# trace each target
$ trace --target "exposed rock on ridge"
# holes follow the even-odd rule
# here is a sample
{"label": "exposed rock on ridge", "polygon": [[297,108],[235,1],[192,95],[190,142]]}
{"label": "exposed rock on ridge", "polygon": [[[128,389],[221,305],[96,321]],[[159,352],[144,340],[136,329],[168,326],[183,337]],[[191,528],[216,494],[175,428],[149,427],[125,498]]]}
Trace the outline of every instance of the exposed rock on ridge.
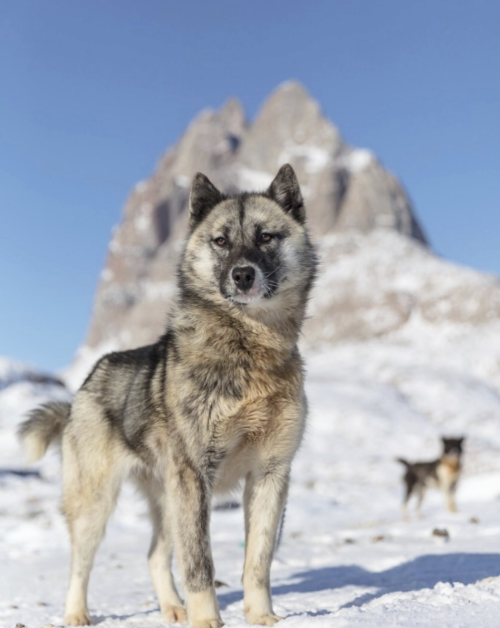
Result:
{"label": "exposed rock on ridge", "polygon": [[102,274],[86,345],[87,350],[136,346],[154,340],[163,327],[174,288],[175,261],[184,234],[190,179],[196,171],[202,171],[223,189],[265,189],[282,163],[290,162],[298,174],[307,204],[309,225],[314,236],[353,230],[366,234],[377,228],[390,229],[425,243],[425,237],[414,215],[409,199],[395,178],[385,170],[370,151],[351,148],[344,144],[336,127],[322,115],[319,105],[299,83],[289,82],[279,87],[264,104],[253,124],[248,125],[241,105],[233,99],[218,111],[205,110],[191,123],[178,143],[167,151],[150,180],[137,184],[127,202],[121,224],[115,229],[109,248],[108,260]]}

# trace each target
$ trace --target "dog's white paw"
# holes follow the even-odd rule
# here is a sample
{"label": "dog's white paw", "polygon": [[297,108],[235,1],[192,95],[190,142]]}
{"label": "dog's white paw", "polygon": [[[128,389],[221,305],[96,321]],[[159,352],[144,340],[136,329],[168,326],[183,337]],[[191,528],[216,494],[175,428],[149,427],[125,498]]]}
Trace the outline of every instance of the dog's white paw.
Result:
{"label": "dog's white paw", "polygon": [[162,614],[167,623],[187,623],[187,613],[185,607],[180,605],[170,605],[162,607]]}
{"label": "dog's white paw", "polygon": [[221,628],[225,625],[220,618],[215,618],[213,619],[191,620],[190,623],[191,628]]}
{"label": "dog's white paw", "polygon": [[250,612],[246,617],[248,623],[252,625],[274,626],[278,622],[284,618],[273,614],[257,615],[252,615]]}
{"label": "dog's white paw", "polygon": [[87,610],[81,610],[83,611],[66,613],[64,620],[64,624],[67,626],[83,626],[92,625],[93,623],[89,614]]}

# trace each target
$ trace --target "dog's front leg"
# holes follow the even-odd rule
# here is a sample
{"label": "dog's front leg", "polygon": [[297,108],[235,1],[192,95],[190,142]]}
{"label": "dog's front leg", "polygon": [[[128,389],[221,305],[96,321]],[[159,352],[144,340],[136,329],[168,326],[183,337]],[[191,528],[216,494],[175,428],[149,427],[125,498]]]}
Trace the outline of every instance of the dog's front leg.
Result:
{"label": "dog's front leg", "polygon": [[451,484],[445,487],[445,494],[447,509],[451,512],[457,512],[457,509],[455,499],[456,490],[457,486],[457,482],[452,482]]}
{"label": "dog's front leg", "polygon": [[243,576],[245,617],[250,624],[272,626],[282,618],[273,613],[270,584],[270,569],[276,542],[278,528],[285,504],[288,488],[289,469],[287,465],[280,469],[275,462],[268,467],[252,473],[247,478],[244,496],[246,537],[244,575]]}
{"label": "dog's front leg", "polygon": [[211,493],[209,481],[185,459],[180,459],[178,454],[169,466],[167,488],[171,502],[171,513],[173,520],[177,555],[182,573],[189,625],[193,628],[219,628],[223,626],[213,583],[214,579],[214,570],[210,543],[209,526]]}

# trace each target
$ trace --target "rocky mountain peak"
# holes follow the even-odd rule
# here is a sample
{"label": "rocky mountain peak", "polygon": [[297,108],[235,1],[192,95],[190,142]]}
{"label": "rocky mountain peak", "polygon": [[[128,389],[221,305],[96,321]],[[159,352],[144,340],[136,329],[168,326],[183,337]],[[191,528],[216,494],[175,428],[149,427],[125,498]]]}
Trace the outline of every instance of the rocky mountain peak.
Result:
{"label": "rocky mountain peak", "polygon": [[[249,129],[247,137],[242,147],[239,159],[244,166],[261,171],[266,169],[272,172],[289,160],[298,170],[299,179],[301,169],[310,172],[321,170],[339,154],[342,144],[339,132],[332,123],[325,119],[319,105],[299,83],[291,80],[277,88],[263,104],[254,122]],[[302,180],[306,173],[302,172]]]}
{"label": "rocky mountain peak", "polygon": [[313,235],[319,242],[326,234],[351,233],[368,233],[381,229],[399,233],[425,245],[426,240],[406,194],[396,178],[385,169],[371,151],[351,147],[344,143],[338,130],[323,114],[320,106],[299,82],[289,81],[279,86],[266,100],[252,123],[247,123],[243,107],[237,99],[229,99],[219,110],[205,109],[190,123],[177,144],[167,150],[151,178],[137,185],[128,199],[120,225],[114,230],[109,247],[108,259],[100,281],[85,351],[99,353],[106,349],[130,347],[153,341],[163,329],[174,290],[175,263],[185,230],[190,182],[195,172],[201,171],[223,190],[261,190],[267,187],[281,165],[288,162],[294,167],[302,188],[307,207],[308,222]]}
{"label": "rocky mountain peak", "polygon": [[316,116],[321,115],[320,105],[312,96],[306,88],[299,82],[295,80],[288,80],[279,85],[266,99],[261,107],[258,117],[264,117],[273,111],[279,111],[286,115],[296,118],[299,123],[301,119],[307,118],[311,115]]}
{"label": "rocky mountain peak", "polygon": [[236,98],[230,98],[221,108],[219,113],[220,117],[228,131],[236,137],[241,137],[246,129],[247,124],[245,111],[240,101]]}

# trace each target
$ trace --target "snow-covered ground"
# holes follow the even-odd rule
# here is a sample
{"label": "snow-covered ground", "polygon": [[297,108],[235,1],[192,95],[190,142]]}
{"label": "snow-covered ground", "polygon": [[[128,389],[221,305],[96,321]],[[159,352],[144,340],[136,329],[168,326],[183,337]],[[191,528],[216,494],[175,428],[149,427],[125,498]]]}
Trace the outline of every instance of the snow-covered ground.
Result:
{"label": "snow-covered ground", "polygon": [[[417,342],[405,336],[342,345],[308,355],[308,393],[311,409],[308,433],[295,465],[283,540],[273,566],[274,611],[286,618],[282,626],[375,627],[405,626],[490,628],[500,626],[500,387],[484,365],[494,361],[494,342],[484,343],[485,362],[473,360],[465,342],[449,339],[447,347],[425,340],[425,333],[420,329]],[[62,388],[20,379],[0,392],[0,625],[10,628],[21,622],[30,628],[61,624],[69,564],[69,542],[59,505],[59,465],[57,452],[52,452],[37,468],[41,476],[19,476],[6,471],[25,468],[13,433],[22,413],[48,395],[67,396]],[[90,610],[95,622],[104,627],[133,626],[150,628],[163,625],[148,573],[146,557],[150,532],[144,502],[126,485],[99,552],[90,585]],[[438,456],[440,434],[467,434],[464,475],[458,494],[459,514],[446,513],[441,495],[428,493],[421,521],[401,522],[402,470],[393,460],[398,454],[412,459]],[[213,512],[212,539],[217,578],[228,585],[218,589],[223,619],[228,626],[244,626],[241,575],[244,558],[242,509]],[[432,534],[435,529],[448,531],[448,538]]]}

